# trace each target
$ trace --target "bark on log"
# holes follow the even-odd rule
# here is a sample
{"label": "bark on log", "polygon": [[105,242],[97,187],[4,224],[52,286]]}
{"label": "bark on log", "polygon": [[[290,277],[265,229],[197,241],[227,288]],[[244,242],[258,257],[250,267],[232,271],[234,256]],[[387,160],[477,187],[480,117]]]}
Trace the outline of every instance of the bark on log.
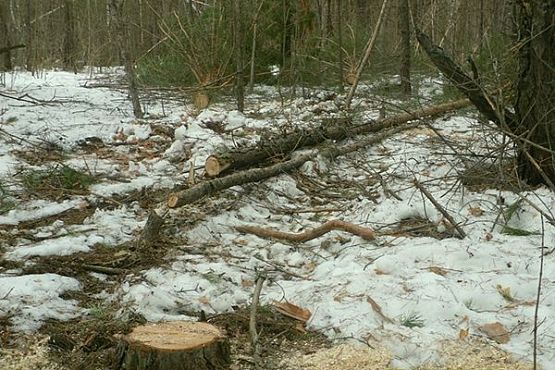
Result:
{"label": "bark on log", "polygon": [[328,140],[340,140],[357,135],[378,132],[387,128],[413,120],[425,117],[432,117],[470,105],[469,100],[463,99],[397,115],[375,121],[370,123],[354,126],[342,124],[331,124],[310,130],[300,130],[285,136],[259,142],[256,146],[238,149],[223,153],[216,153],[209,156],[205,163],[205,171],[208,176],[213,177],[220,175],[223,171],[242,168],[257,164],[274,157],[283,157],[295,150],[315,145]]}
{"label": "bark on log", "polygon": [[144,228],[140,238],[138,242],[139,247],[150,247],[159,241],[159,234],[164,222],[164,218],[158,215],[156,211],[151,210],[148,217]]}
{"label": "bark on log", "polygon": [[215,327],[206,323],[180,321],[146,325],[135,328],[130,334],[123,338],[127,345],[123,360],[123,368],[127,370],[181,370],[228,369],[231,362],[229,345],[220,331]]}

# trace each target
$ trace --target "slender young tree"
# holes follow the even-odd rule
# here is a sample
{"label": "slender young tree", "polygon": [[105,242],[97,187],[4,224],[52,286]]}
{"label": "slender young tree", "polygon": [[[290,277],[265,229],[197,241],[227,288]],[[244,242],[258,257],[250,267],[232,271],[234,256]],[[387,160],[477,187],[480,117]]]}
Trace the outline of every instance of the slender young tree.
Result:
{"label": "slender young tree", "polygon": [[411,76],[410,76],[411,60],[410,25],[409,6],[409,0],[399,0],[399,26],[401,42],[401,58],[400,75],[402,91],[405,96],[411,96]]}
{"label": "slender young tree", "polygon": [[63,52],[63,63],[64,69],[73,71],[76,73],[77,71],[76,60],[76,53],[77,44],[75,27],[74,6],[74,0],[64,0],[64,29]]}
{"label": "slender young tree", "polygon": [[233,23],[234,41],[235,45],[234,49],[236,70],[235,75],[235,93],[238,111],[242,112],[244,111],[245,89],[244,66],[244,42],[243,19],[242,14],[243,0],[233,0],[232,3]]}
{"label": "slender young tree", "polygon": [[124,17],[124,6],[125,0],[111,0],[110,4],[110,13],[112,17],[113,26],[113,30],[115,33],[115,38],[121,54],[121,58],[125,68],[127,83],[128,81],[128,90],[133,107],[133,113],[136,118],[142,118],[143,114],[139,96],[138,89],[134,67],[134,62],[130,50],[128,29],[126,25],[127,23]]}

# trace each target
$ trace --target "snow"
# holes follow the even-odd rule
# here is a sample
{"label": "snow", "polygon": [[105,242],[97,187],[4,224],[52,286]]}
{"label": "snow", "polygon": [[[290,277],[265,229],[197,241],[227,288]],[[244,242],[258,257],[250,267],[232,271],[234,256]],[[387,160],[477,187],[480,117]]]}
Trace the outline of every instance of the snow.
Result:
{"label": "snow", "polygon": [[45,320],[50,318],[62,320],[68,320],[79,316],[85,312],[79,307],[77,301],[61,299],[60,295],[65,292],[80,290],[80,284],[76,279],[49,273],[48,274],[17,276],[0,276],[0,316],[11,315],[10,321],[15,330],[29,332],[37,330]]}
{"label": "snow", "polygon": [[[522,359],[531,360],[533,323],[539,273],[542,220],[537,208],[550,215],[555,206],[555,195],[546,188],[516,193],[489,188],[477,193],[456,184],[456,170],[462,170],[460,159],[446,153],[452,149],[437,141],[433,131],[424,127],[398,134],[377,145],[332,161],[318,157],[304,165],[298,174],[283,174],[260,183],[227,190],[198,206],[193,204],[168,213],[177,220],[171,231],[186,242],[174,250],[170,261],[129,276],[110,298],[143,315],[150,321],[188,319],[191,312],[221,313],[251,302],[252,283],[260,272],[269,277],[261,296],[263,303],[284,299],[313,312],[308,327],[334,338],[377,338],[394,353],[393,367],[410,369],[438,358],[441,340],[458,338],[460,331],[469,328],[472,336],[483,337],[478,326],[499,321],[512,335],[508,344],[494,344]],[[282,105],[268,98],[276,90],[258,86],[245,114],[228,109],[224,102],[194,115],[175,103],[164,103],[166,116],[155,121],[175,128],[174,138],[168,142],[153,135],[149,121],[135,121],[125,92],[106,88],[88,88],[90,75],[51,71],[34,76],[24,72],[6,74],[6,92],[26,93],[49,103],[38,106],[4,98],[0,101],[1,118],[18,118],[0,126],[3,131],[32,143],[55,142],[69,154],[63,163],[101,175],[99,182],[90,186],[90,193],[59,201],[18,198],[17,207],[0,215],[0,229],[17,237],[15,243],[0,243],[1,259],[37,264],[37,257],[66,256],[79,252],[94,253],[96,245],[115,246],[134,240],[144,225],[148,212],[136,201],[121,201],[126,195],[145,189],[171,190],[175,185],[186,183],[190,166],[202,167],[207,156],[220,147],[255,141],[263,130],[276,133],[281,127],[310,125],[318,110],[338,114],[335,100],[319,101],[318,94]],[[64,292],[83,289],[75,278],[52,274],[26,275],[0,267],[0,317],[8,315],[15,330],[34,331],[48,318],[67,320],[87,313],[76,301],[61,298]],[[297,246],[236,232],[235,225],[254,225],[291,232],[302,232],[334,218],[374,229],[378,236],[372,243],[338,230]],[[538,319],[539,359],[544,369],[555,368],[555,252],[545,255]],[[468,237],[439,239],[425,236],[395,235],[390,228],[400,221],[416,217],[429,220],[438,233],[447,230],[443,215],[411,183],[416,178],[463,228]],[[433,127],[469,153],[485,153],[484,145],[495,143],[496,138],[485,139],[487,131],[477,120],[462,114],[436,120]],[[15,149],[30,150],[29,144],[0,134],[0,184],[11,184],[20,169],[31,167],[14,154]],[[66,211],[105,202],[111,206],[100,206],[80,225],[67,225],[56,217]],[[98,137],[107,145],[117,143],[111,154],[81,152],[76,142],[88,137]],[[506,225],[534,233],[526,236],[503,234],[503,210],[517,202],[519,206]],[[52,218],[51,224],[33,229],[34,240],[15,233],[23,222]],[[377,109],[361,98],[353,103],[361,112],[359,118],[377,117]],[[548,252],[555,248],[555,228],[545,220],[543,242]],[[411,315],[422,321],[422,327],[407,328],[400,323]],[[206,127],[206,122],[221,123],[229,133],[218,134]],[[152,101],[148,111],[154,116],[162,113],[161,107]],[[396,197],[389,196],[376,178],[377,172]],[[240,140],[232,134],[246,128],[254,131]],[[386,320],[368,302],[378,303]],[[502,288],[509,292],[511,301],[499,294]],[[470,207],[480,207],[481,214],[472,213]],[[16,197],[22,189],[10,185]],[[433,79],[426,94],[433,95]],[[194,227],[183,222],[194,217]],[[102,282],[106,275],[94,274]],[[197,182],[203,174],[197,170]],[[157,211],[166,211],[162,203]]]}
{"label": "snow", "polygon": [[84,202],[79,199],[72,199],[60,203],[42,200],[31,201],[20,209],[12,209],[5,214],[0,216],[0,225],[16,225],[22,222],[34,220],[55,215],[80,206]]}

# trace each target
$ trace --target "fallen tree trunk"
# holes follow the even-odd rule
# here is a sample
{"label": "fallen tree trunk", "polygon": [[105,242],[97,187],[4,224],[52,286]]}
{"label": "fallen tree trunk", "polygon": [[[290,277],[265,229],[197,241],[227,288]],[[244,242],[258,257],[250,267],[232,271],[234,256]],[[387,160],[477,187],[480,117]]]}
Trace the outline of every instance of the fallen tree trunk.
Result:
{"label": "fallen tree trunk", "polygon": [[238,169],[251,166],[272,158],[286,156],[292,151],[318,144],[328,140],[336,141],[362,134],[378,132],[387,128],[413,120],[440,115],[444,113],[462,108],[470,104],[469,100],[463,99],[420,109],[416,111],[404,113],[361,125],[354,126],[342,124],[332,124],[309,130],[300,130],[281,137],[262,141],[253,146],[210,155],[205,162],[205,171],[208,176],[215,177],[227,170]]}
{"label": "fallen tree trunk", "polygon": [[461,67],[446,54],[443,49],[433,43],[429,37],[418,29],[416,29],[416,37],[422,47],[434,64],[455,86],[460,91],[476,106],[476,108],[490,120],[498,125],[506,125],[510,128],[512,132],[517,133],[518,126],[514,114],[507,109],[498,107],[494,104],[495,99],[487,94],[484,88],[480,85],[478,73],[476,66],[470,58],[469,61],[473,70],[474,77],[468,76]]}
{"label": "fallen tree trunk", "polygon": [[240,185],[251,182],[255,182],[293,170],[320,154],[326,157],[334,157],[358,150],[369,145],[377,143],[398,132],[416,127],[417,124],[396,127],[362,141],[342,146],[336,146],[319,151],[317,150],[312,150],[293,159],[262,168],[256,168],[234,173],[223,177],[205,181],[183,191],[170,194],[167,203],[168,207],[173,208],[185,205],[199,200],[203,197],[233,186]]}

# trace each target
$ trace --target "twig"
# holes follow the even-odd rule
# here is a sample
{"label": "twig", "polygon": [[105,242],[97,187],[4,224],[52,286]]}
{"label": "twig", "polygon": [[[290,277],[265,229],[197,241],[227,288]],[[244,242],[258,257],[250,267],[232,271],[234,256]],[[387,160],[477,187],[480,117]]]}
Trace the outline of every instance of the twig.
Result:
{"label": "twig", "polygon": [[544,256],[545,241],[544,218],[541,214],[541,220],[542,232],[540,254],[540,267],[538,279],[538,283],[536,303],[535,307],[534,316],[533,341],[533,369],[536,370],[537,368],[537,339],[538,319],[538,315],[539,307],[541,292],[541,288],[543,272]]}
{"label": "twig", "polygon": [[259,345],[258,347],[259,336],[258,332],[256,328],[256,317],[260,294],[266,277],[262,275],[258,275],[251,305],[249,325],[249,331],[251,339],[251,349],[256,368],[260,368],[259,355]]}
{"label": "twig", "polygon": [[277,270],[287,275],[298,278],[302,280],[311,280],[311,278],[297,274],[284,268],[273,262],[269,261],[266,260],[255,254],[254,258],[258,259],[258,260],[267,264],[271,266]]}
{"label": "twig", "polygon": [[99,265],[95,265],[85,264],[81,266],[84,269],[93,272],[100,273],[108,275],[119,275],[126,272],[126,269],[108,267]]}
{"label": "twig", "polygon": [[439,204],[431,194],[415,179],[413,182],[416,187],[425,195],[436,208],[449,222],[458,232],[461,239],[463,239],[466,237],[466,233],[464,231],[454,220],[450,214],[446,211],[444,207]]}
{"label": "twig", "polygon": [[26,94],[19,96],[13,96],[8,94],[2,93],[0,93],[0,96],[10,99],[32,104],[37,105],[53,105],[54,103],[61,104],[63,104],[59,101],[52,100],[48,101],[44,100],[32,97],[32,96],[26,93]]}
{"label": "twig", "polygon": [[14,288],[15,287],[11,287],[6,294],[2,297],[0,297],[0,300],[4,300],[5,299],[10,295]]}

